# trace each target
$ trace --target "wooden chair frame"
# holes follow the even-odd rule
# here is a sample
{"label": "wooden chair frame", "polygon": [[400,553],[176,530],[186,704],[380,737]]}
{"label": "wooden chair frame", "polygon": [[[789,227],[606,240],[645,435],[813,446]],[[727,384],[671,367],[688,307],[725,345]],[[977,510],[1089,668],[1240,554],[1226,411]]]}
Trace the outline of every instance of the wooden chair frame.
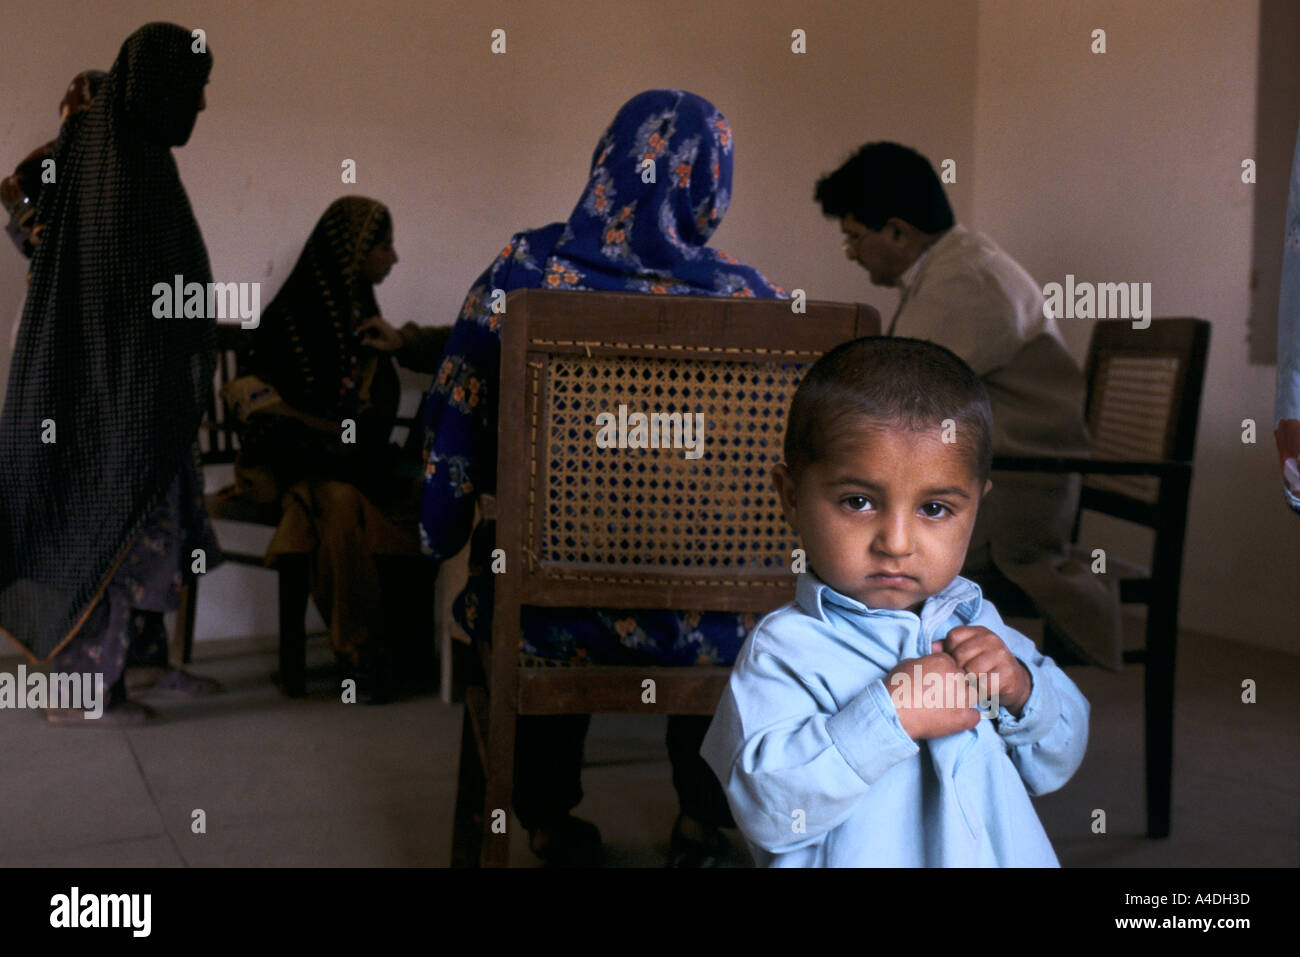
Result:
{"label": "wooden chair frame", "polygon": [[[767,613],[792,598],[795,580],[789,571],[730,570],[716,571],[629,565],[560,566],[538,556],[538,534],[530,535],[530,513],[538,504],[537,482],[548,464],[538,436],[548,434],[544,416],[548,360],[553,356],[646,357],[754,363],[811,362],[827,350],[847,340],[880,332],[879,313],[864,305],[808,302],[806,315],[793,315],[790,301],[529,290],[509,293],[502,333],[496,495],[479,499],[485,517],[496,519],[496,547],[506,550],[508,572],[496,578],[491,648],[478,644],[487,687],[467,687],[452,857],[454,866],[506,865],[509,854],[509,836],[492,829],[493,821],[510,816],[517,715],[653,712],[665,714],[713,714],[730,671],[723,667],[533,667],[520,664],[521,606],[703,610]],[[655,680],[655,703],[642,703],[642,681]]]}
{"label": "wooden chair frame", "polygon": [[[278,580],[279,670],[281,689],[290,697],[302,696],[306,689],[306,632],[305,621],[310,593],[309,555],[281,555],[274,566]],[[198,432],[203,465],[233,464],[238,454],[238,423],[220,396],[221,388],[239,376],[239,363],[247,333],[239,324],[221,323],[217,326],[217,373],[206,414]],[[171,657],[182,664],[191,660],[197,605],[198,581],[182,588],[177,630],[172,642]],[[274,528],[280,523],[281,511],[278,503],[242,506],[222,515],[225,503],[214,493],[207,496],[209,515],[216,520],[259,525]],[[227,562],[266,569],[264,552],[245,552],[223,548],[222,553]],[[397,418],[395,427],[414,428],[413,418]]]}
{"label": "wooden chair frame", "polygon": [[[1197,426],[1210,336],[1210,323],[1196,318],[1155,318],[1148,328],[1135,329],[1128,320],[1098,321],[1093,329],[1086,370],[1088,385],[1088,421],[1091,428],[1101,404],[1101,370],[1109,357],[1172,358],[1178,363],[1164,439],[1165,457],[1148,461],[1060,457],[996,457],[992,465],[995,470],[1061,474],[1080,473],[1085,476],[1072,537],[1077,542],[1082,511],[1096,511],[1153,529],[1156,533],[1150,575],[1120,580],[1121,601],[1147,605],[1145,649],[1124,652],[1124,662],[1144,662],[1145,740],[1148,838],[1167,838],[1171,827],[1174,685],[1181,573]],[[1088,487],[1087,475],[1152,476],[1158,479],[1158,495],[1154,503],[1115,491]],[[1036,610],[1025,605],[1000,610],[1007,614],[1038,617]]]}

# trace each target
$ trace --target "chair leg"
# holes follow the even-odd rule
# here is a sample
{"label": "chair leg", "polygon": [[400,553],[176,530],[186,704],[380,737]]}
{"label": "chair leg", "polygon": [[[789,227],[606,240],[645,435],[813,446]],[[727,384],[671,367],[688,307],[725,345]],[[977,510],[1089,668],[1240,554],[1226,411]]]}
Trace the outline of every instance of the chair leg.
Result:
{"label": "chair leg", "polygon": [[483,806],[485,816],[479,831],[483,843],[480,855],[480,865],[484,867],[509,867],[510,834],[509,829],[513,823],[510,805],[510,783],[501,781],[499,777],[489,775],[485,786]]}
{"label": "chair leg", "polygon": [[439,696],[443,704],[449,705],[453,703],[453,664],[452,660],[453,650],[453,639],[444,624],[439,619],[439,626],[436,630],[439,649],[439,665],[440,669]]}
{"label": "chair leg", "polygon": [[461,868],[478,867],[483,841],[484,822],[480,813],[484,805],[485,781],[484,770],[480,761],[471,712],[471,704],[467,699],[463,714],[461,749],[457,782],[457,792],[453,823],[451,866]]}
{"label": "chair leg", "polygon": [[484,819],[481,831],[484,843],[480,859],[483,866],[504,867],[509,865],[510,828],[513,822],[511,807],[516,729],[516,716],[509,701],[502,701],[503,693],[489,698],[489,730],[483,806]]}
{"label": "chair leg", "polygon": [[464,700],[469,681],[468,677],[481,672],[481,665],[475,649],[473,645],[453,637],[448,641],[450,658],[449,674],[451,703],[456,703]]}
{"label": "chair leg", "polygon": [[279,665],[283,692],[290,697],[302,696],[305,692],[306,650],[305,616],[310,590],[308,556],[282,555],[277,560],[279,587]]}
{"label": "chair leg", "polygon": [[1148,839],[1168,838],[1171,828],[1175,672],[1181,569],[1191,470],[1162,480],[1159,502],[1161,518],[1151,575],[1155,588],[1148,607],[1145,677],[1145,724]]}
{"label": "chair leg", "polygon": [[1173,749],[1175,654],[1176,646],[1176,616],[1162,614],[1162,603],[1156,603],[1149,611],[1145,673],[1145,731],[1147,818],[1147,837],[1155,839],[1169,837],[1171,825],[1171,804]]}
{"label": "chair leg", "polygon": [[196,619],[198,578],[183,586],[180,592],[176,631],[172,638],[169,655],[174,668],[191,662],[193,641]]}

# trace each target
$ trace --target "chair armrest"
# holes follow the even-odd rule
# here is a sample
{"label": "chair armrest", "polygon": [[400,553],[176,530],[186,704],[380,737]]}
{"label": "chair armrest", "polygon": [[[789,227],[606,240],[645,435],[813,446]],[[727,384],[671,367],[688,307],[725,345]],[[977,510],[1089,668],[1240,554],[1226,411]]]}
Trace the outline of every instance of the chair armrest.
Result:
{"label": "chair armrest", "polygon": [[1180,461],[1157,461],[1121,460],[1081,457],[993,457],[992,470],[1050,473],[1066,473],[1128,475],[1152,475],[1164,477],[1191,470],[1191,463]]}
{"label": "chair armrest", "polygon": [[[388,437],[390,441],[400,441],[404,446],[406,441],[416,430],[417,420],[413,417],[403,417],[399,416],[394,419],[393,424]],[[398,430],[403,428],[407,430],[407,439],[398,440],[393,437],[397,435]]]}

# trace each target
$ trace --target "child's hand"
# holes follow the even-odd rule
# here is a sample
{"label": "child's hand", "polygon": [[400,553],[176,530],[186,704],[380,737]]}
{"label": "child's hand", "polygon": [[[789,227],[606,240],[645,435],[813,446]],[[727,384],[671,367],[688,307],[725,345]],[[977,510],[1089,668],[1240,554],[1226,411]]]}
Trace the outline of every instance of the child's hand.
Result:
{"label": "child's hand", "polygon": [[[926,675],[940,674],[943,689],[952,687],[953,682],[946,676],[964,674],[953,657],[942,650],[940,642],[932,642],[933,653],[924,657],[901,660],[883,679],[897,712],[904,731],[914,740],[944,737],[977,726],[981,714],[965,701],[949,702],[946,695],[940,695],[941,705],[952,703],[953,707],[936,706],[924,707],[922,701]],[[919,681],[915,670],[921,668]],[[894,680],[895,675],[903,676],[898,680]],[[965,681],[958,682],[964,687]]]}
{"label": "child's hand", "polygon": [[[960,669],[971,675],[997,675],[996,693],[1000,704],[1018,718],[1032,690],[1032,679],[1028,671],[1012,654],[997,634],[982,626],[960,626],[951,630],[943,643],[935,642],[951,655]],[[992,692],[993,684],[990,676],[988,687]]]}

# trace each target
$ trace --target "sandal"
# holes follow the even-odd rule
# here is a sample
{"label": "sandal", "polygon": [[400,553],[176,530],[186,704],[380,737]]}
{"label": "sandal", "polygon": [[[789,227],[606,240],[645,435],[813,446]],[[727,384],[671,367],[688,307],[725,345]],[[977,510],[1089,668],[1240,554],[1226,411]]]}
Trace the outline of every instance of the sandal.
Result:
{"label": "sandal", "polygon": [[154,682],[141,686],[128,685],[129,689],[133,687],[139,694],[158,694],[176,697],[199,697],[219,693],[222,689],[220,683],[214,679],[195,675],[178,668],[166,671]]}
{"label": "sandal", "polygon": [[161,719],[159,712],[139,702],[128,700],[117,705],[106,708],[97,719],[84,710],[73,708],[54,708],[46,709],[46,718],[49,723],[55,725],[109,728],[131,727],[153,722]]}

